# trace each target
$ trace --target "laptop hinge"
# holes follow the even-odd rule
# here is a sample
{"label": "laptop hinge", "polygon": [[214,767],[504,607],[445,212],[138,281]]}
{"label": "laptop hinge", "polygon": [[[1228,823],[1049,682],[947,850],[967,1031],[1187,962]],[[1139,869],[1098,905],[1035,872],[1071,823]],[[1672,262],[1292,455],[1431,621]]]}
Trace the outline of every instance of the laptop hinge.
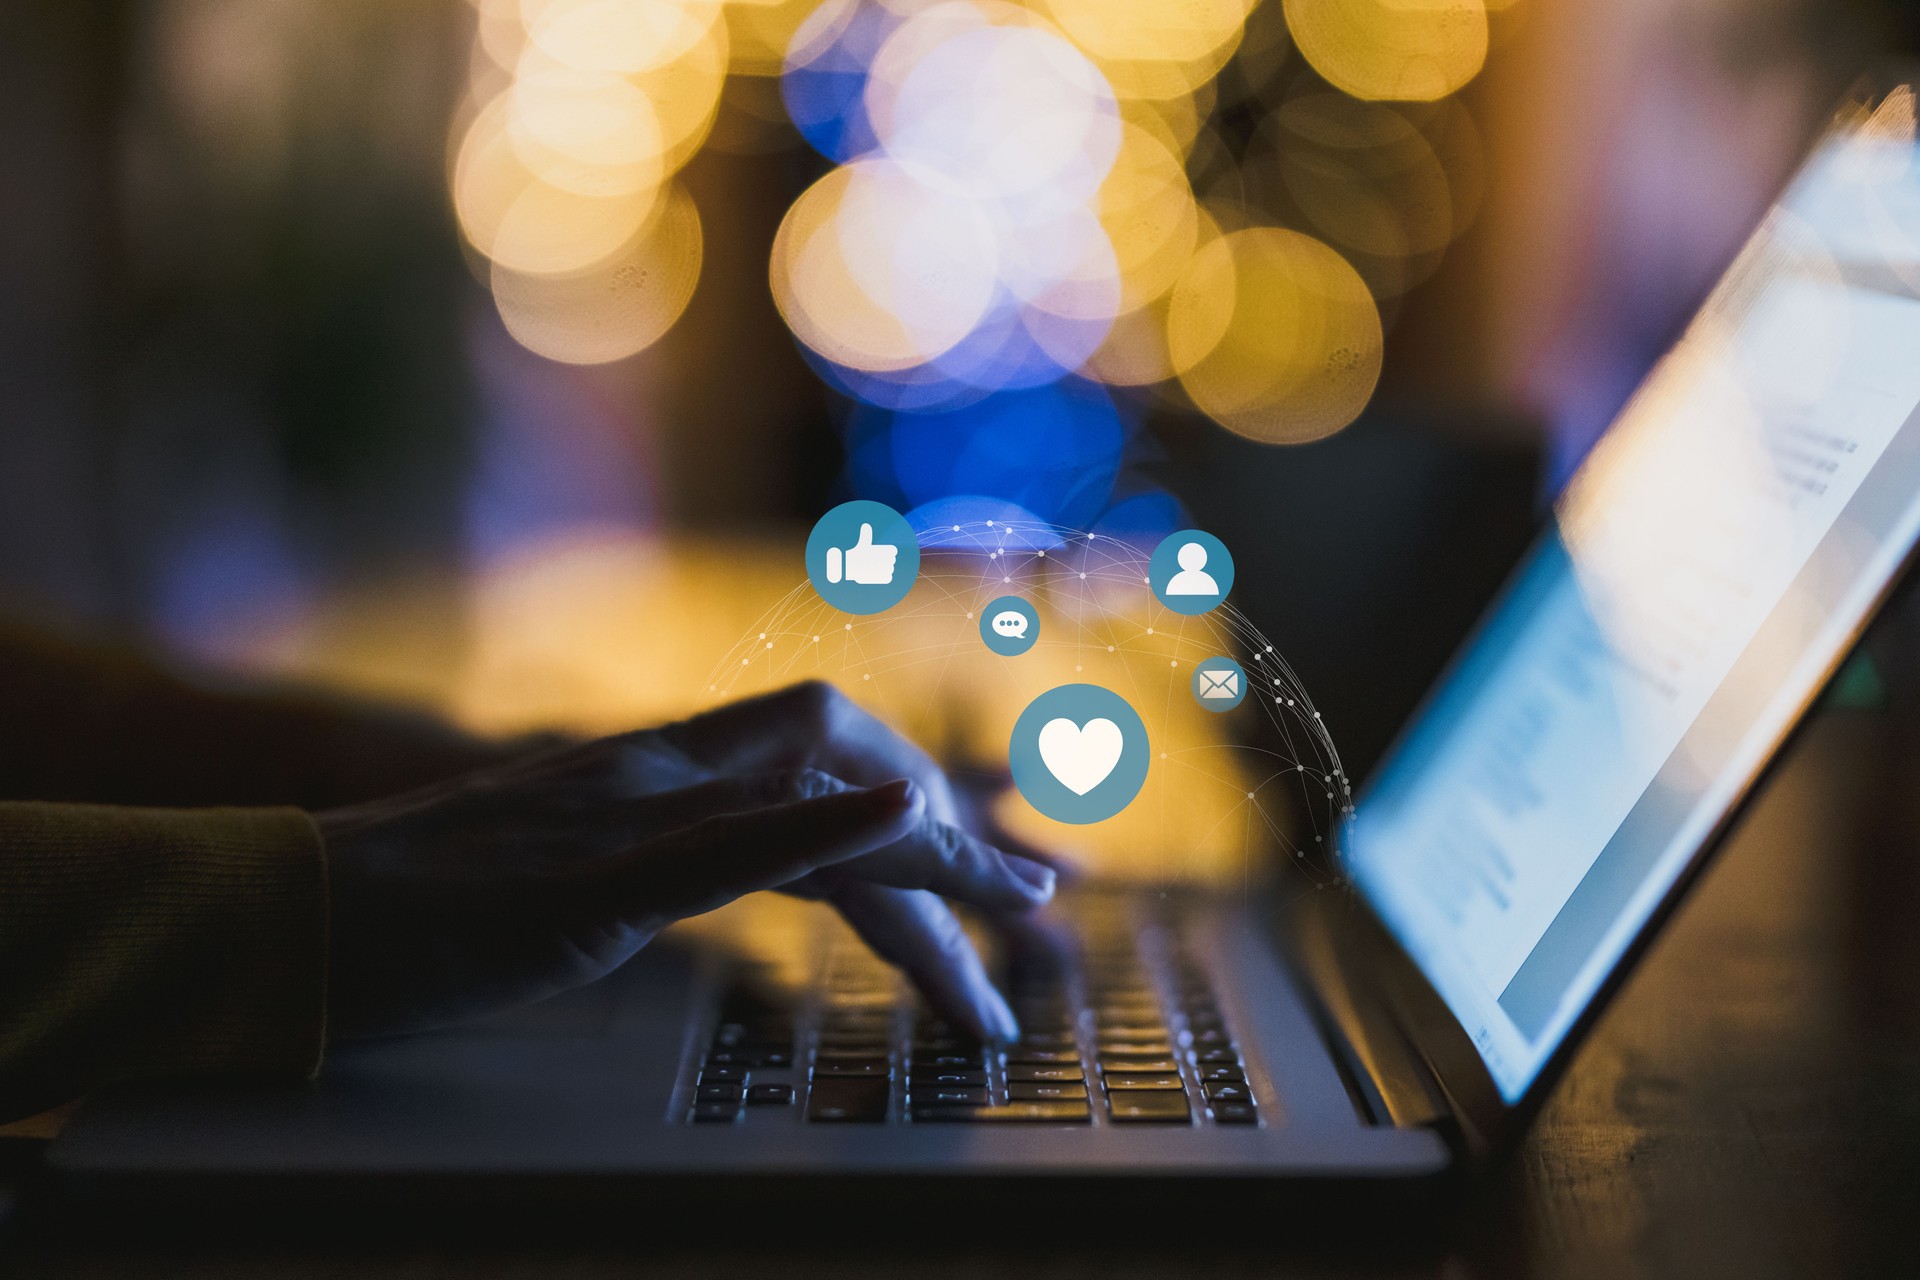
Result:
{"label": "laptop hinge", "polygon": [[1367,961],[1353,949],[1342,946],[1336,913],[1355,909],[1344,894],[1313,894],[1313,908],[1300,913],[1281,934],[1314,995],[1323,1027],[1348,1073],[1359,1103],[1375,1123],[1397,1126],[1454,1129],[1456,1121],[1444,1091],[1385,1003],[1375,995],[1362,970]]}

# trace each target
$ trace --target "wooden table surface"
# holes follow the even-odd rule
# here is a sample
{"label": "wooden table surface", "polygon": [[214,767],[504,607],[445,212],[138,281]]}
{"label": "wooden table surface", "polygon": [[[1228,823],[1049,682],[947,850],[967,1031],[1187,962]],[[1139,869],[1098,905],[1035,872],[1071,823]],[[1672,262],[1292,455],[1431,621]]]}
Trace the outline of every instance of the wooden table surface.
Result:
{"label": "wooden table surface", "polygon": [[[1587,1046],[1521,1150],[1440,1226],[1375,1228],[1387,1250],[1300,1245],[1258,1233],[1218,1246],[1202,1216],[1141,1233],[1119,1224],[1086,1224],[1035,1252],[994,1245],[991,1224],[957,1220],[952,1236],[913,1249],[792,1243],[756,1234],[745,1208],[667,1246],[651,1246],[643,1234],[586,1240],[563,1234],[484,1245],[411,1238],[335,1238],[325,1232],[239,1243],[194,1233],[159,1247],[42,1227],[31,1208],[14,1213],[0,1276],[519,1277],[1038,1276],[1168,1280],[1182,1275],[1607,1276],[1811,1276],[1920,1274],[1920,1156],[1920,857],[1920,736],[1886,713],[1830,712],[1814,725]],[[860,1236],[856,1212],[847,1216],[849,1240]]]}

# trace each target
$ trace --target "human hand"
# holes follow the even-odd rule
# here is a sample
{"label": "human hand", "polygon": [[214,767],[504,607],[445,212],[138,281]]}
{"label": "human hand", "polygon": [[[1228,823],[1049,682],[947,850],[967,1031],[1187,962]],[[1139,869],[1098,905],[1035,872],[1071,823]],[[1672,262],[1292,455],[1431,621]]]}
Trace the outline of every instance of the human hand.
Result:
{"label": "human hand", "polygon": [[832,902],[878,953],[906,970],[944,1015],[988,1038],[1012,1038],[1018,1029],[943,896],[999,913],[1023,914],[1051,897],[1054,874],[1036,861],[1006,854],[960,829],[953,793],[933,761],[825,685],[805,685],[661,729],[570,746],[393,799],[318,815],[328,850],[333,901],[330,1024],[339,1037],[418,1030],[542,998],[601,977],[633,955],[665,925],[758,889],[776,888]]}

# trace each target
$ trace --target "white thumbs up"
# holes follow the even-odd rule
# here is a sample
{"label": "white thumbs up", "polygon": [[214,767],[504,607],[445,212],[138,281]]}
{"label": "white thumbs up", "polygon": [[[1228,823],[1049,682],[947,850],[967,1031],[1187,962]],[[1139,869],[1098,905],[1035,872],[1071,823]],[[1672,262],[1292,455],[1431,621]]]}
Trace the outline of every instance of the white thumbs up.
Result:
{"label": "white thumbs up", "polygon": [[842,551],[839,547],[829,547],[826,554],[826,577],[831,584],[845,580],[860,585],[889,585],[893,579],[899,549],[891,544],[875,544],[873,536],[873,526],[869,523],[862,523],[855,546]]}

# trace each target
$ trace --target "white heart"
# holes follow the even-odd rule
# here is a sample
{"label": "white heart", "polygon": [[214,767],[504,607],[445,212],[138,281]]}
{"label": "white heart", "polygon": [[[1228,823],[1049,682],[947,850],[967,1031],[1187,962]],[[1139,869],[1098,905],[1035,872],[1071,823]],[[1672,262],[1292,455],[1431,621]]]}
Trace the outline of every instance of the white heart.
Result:
{"label": "white heart", "polygon": [[1038,736],[1038,749],[1042,761],[1053,776],[1077,795],[1085,795],[1106,779],[1119,762],[1124,744],[1122,731],[1112,720],[1095,718],[1080,726],[1066,718],[1058,718],[1045,723]]}

